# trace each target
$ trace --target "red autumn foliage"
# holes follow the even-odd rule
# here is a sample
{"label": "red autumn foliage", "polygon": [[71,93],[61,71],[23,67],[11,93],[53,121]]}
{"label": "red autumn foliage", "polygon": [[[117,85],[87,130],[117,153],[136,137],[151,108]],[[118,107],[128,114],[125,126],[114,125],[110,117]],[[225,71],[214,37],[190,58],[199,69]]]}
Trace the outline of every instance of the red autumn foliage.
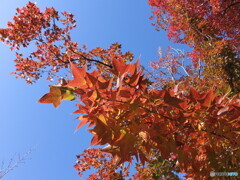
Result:
{"label": "red autumn foliage", "polygon": [[155,22],[153,24],[160,28],[167,30],[169,39],[173,40],[175,42],[187,44],[195,50],[189,54],[194,64],[198,64],[198,60],[200,59],[206,64],[205,71],[210,76],[215,78],[220,77],[227,81],[233,90],[239,93],[240,89],[239,85],[240,83],[240,69],[239,50],[240,34],[239,36],[240,26],[239,24],[240,18],[239,14],[240,10],[240,2],[237,0],[212,0],[208,1],[196,0],[148,0],[153,9],[153,14],[152,18]]}
{"label": "red autumn foliage", "polygon": [[[206,30],[201,27],[203,35],[212,31],[216,37],[221,39],[216,42],[225,42],[231,45],[231,53],[236,53],[234,46],[239,44],[231,37],[236,37],[235,29],[227,29],[223,27],[227,22],[223,21],[217,23],[216,14],[222,13],[221,6],[216,5],[221,1],[212,1],[199,4],[200,1],[191,1],[186,8],[186,1],[149,1],[155,8],[155,15],[164,19],[156,19],[159,26],[166,17],[166,26],[169,32],[169,36],[177,41],[192,45],[196,49],[188,55],[194,63],[186,68],[181,60],[185,55],[178,52],[176,56],[169,52],[151,65],[157,70],[166,68],[170,78],[153,77],[146,73],[139,62],[131,63],[133,56],[131,52],[123,53],[120,44],[116,43],[105,49],[98,47],[88,52],[85,46],[79,49],[79,45],[71,40],[70,30],[75,27],[75,21],[72,14],[65,12],[61,15],[53,8],[48,8],[43,12],[33,3],[29,2],[27,6],[17,10],[13,23],[8,23],[7,29],[0,29],[0,39],[13,48],[17,50],[16,57],[16,71],[17,77],[25,78],[29,84],[40,78],[44,71],[48,71],[48,78],[57,77],[58,72],[65,68],[70,68],[73,79],[61,78],[62,84],[50,86],[50,92],[44,95],[38,102],[45,103],[52,103],[55,107],[59,106],[62,100],[72,100],[77,99],[81,101],[75,113],[80,113],[78,129],[87,124],[89,132],[93,134],[91,145],[108,145],[102,149],[91,149],[78,156],[78,161],[74,167],[81,174],[92,167],[99,171],[90,175],[89,179],[122,179],[129,176],[129,168],[127,162],[132,163],[134,157],[138,163],[136,167],[137,172],[132,178],[137,179],[150,179],[166,177],[176,178],[172,171],[184,173],[190,178],[208,179],[211,171],[223,172],[224,171],[233,172],[238,170],[240,166],[240,139],[240,95],[228,92],[230,88],[223,77],[199,69],[207,67],[199,65],[196,59],[207,64],[207,61],[202,59],[203,55],[214,53],[203,49],[204,36],[197,36],[192,32],[197,32],[191,21],[199,21],[200,25],[207,25]],[[22,46],[27,47],[35,44],[36,50],[26,57],[20,53]],[[236,9],[235,5],[223,3],[226,10],[225,15],[230,16],[229,8]],[[211,19],[216,25],[215,30],[207,26]],[[179,68],[182,68],[186,75],[179,76]],[[231,80],[234,86],[238,77],[234,75]],[[212,14],[208,14],[209,3],[211,3]],[[202,6],[196,11],[196,3]],[[188,19],[187,15],[191,15],[192,19]],[[186,17],[180,13],[187,13]],[[147,164],[142,168],[140,164]],[[162,76],[163,70],[158,75]],[[179,36],[183,33],[184,37]]]}
{"label": "red autumn foliage", "polygon": [[156,19],[156,25],[162,28],[167,29],[169,37],[175,41],[190,44],[188,45],[196,46],[200,45],[204,41],[215,39],[224,43],[231,44],[235,48],[239,47],[240,38],[239,33],[240,29],[239,25],[240,17],[236,14],[239,14],[240,6],[240,2],[236,0],[212,0],[208,1],[194,0],[167,0],[163,1],[159,0],[149,0],[149,4],[154,8],[154,16]]}

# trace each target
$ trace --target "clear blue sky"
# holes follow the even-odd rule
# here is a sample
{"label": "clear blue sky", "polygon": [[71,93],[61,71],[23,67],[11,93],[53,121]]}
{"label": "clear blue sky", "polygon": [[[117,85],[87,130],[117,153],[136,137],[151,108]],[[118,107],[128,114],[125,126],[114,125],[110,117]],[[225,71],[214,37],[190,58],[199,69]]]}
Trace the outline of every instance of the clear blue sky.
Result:
{"label": "clear blue sky", "polygon": [[[1,43],[0,46],[1,62],[0,69],[0,82],[1,86],[0,91],[1,96],[0,107],[0,161],[7,163],[12,156],[16,153],[22,154],[35,146],[35,150],[30,155],[30,159],[11,172],[3,179],[8,180],[78,180],[79,178],[73,167],[76,160],[75,155],[79,154],[90,145],[90,134],[83,128],[76,133],[74,131],[78,123],[77,116],[70,113],[77,109],[74,102],[64,102],[57,110],[50,104],[43,104],[37,103],[37,100],[48,91],[49,82],[42,80],[33,85],[28,85],[22,80],[17,80],[10,74],[14,69],[14,53]],[[74,31],[73,38],[81,44],[85,44],[92,49],[97,46],[106,47],[117,41],[123,45],[124,50],[133,52],[136,58],[141,57],[141,63],[147,66],[147,63],[157,59],[157,50],[159,46],[166,47],[173,44],[167,40],[166,32],[158,32],[154,30],[149,19],[151,12],[146,0],[40,0],[36,0],[38,6],[40,6],[43,10],[46,6],[55,8],[60,11],[67,11],[76,15],[78,29]],[[28,0],[0,0],[0,28],[6,27],[5,24],[14,17],[16,7],[21,7],[27,4]],[[174,45],[174,47],[183,47],[180,45]]]}

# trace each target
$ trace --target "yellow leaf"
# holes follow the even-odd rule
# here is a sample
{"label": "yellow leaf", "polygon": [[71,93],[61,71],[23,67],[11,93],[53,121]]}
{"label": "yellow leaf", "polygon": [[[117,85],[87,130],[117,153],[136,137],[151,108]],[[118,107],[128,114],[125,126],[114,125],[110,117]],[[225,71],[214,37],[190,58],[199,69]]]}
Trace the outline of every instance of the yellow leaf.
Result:
{"label": "yellow leaf", "polygon": [[107,126],[107,123],[105,118],[101,113],[98,117],[99,120]]}

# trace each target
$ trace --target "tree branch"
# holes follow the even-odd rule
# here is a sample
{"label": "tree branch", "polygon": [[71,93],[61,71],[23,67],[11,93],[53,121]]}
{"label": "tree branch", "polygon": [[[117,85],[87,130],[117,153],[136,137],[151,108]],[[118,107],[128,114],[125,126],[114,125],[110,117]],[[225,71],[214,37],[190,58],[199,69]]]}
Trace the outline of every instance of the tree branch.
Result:
{"label": "tree branch", "polygon": [[26,159],[27,161],[27,157],[33,150],[34,149],[30,149],[29,151],[25,153],[22,157],[19,154],[18,160],[13,164],[12,164],[14,160],[14,157],[10,159],[10,160],[7,167],[4,169],[3,165],[5,164],[3,163],[2,162],[2,167],[1,167],[2,169],[0,171],[0,179],[2,178],[11,171],[13,170],[21,164],[25,162]]}
{"label": "tree branch", "polygon": [[236,5],[240,3],[240,1],[233,3],[227,6],[223,11],[223,15],[225,15],[227,10],[231,8],[231,7]]}
{"label": "tree branch", "polygon": [[[112,65],[111,65],[104,63],[101,61],[95,59],[91,59],[86,57],[79,53],[75,51],[70,47],[70,50],[74,53],[78,55],[82,58],[86,60],[86,61],[95,62],[101,64],[110,68],[113,68]],[[72,59],[70,60],[71,62],[76,61],[81,59]],[[67,62],[66,63],[67,65]]]}

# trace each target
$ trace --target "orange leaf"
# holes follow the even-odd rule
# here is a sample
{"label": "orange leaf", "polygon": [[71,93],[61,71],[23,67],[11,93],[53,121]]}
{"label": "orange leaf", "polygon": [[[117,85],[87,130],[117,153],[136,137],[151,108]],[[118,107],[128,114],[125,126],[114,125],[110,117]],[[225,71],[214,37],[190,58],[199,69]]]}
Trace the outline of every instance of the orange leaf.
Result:
{"label": "orange leaf", "polygon": [[134,74],[131,78],[129,83],[131,86],[135,86],[139,83],[140,73],[136,74]]}
{"label": "orange leaf", "polygon": [[94,73],[95,75],[94,71],[92,75],[92,73],[86,73],[87,77],[86,75],[87,79],[87,83],[89,87],[91,87],[95,85],[97,81],[98,81],[96,77],[93,76]]}
{"label": "orange leaf", "polygon": [[94,91],[90,91],[86,94],[88,95],[88,99],[92,101],[92,102],[95,101],[96,101],[96,100],[99,96],[99,94],[97,90],[92,90]]}
{"label": "orange leaf", "polygon": [[213,94],[213,89],[211,88],[206,94],[206,96],[201,100],[198,101],[203,105],[203,106],[208,107],[210,106],[215,97],[214,92]]}
{"label": "orange leaf", "polygon": [[198,92],[198,90],[197,92],[194,88],[190,87],[190,99],[193,101],[197,101],[199,99],[200,95]]}
{"label": "orange leaf", "polygon": [[71,69],[74,79],[70,81],[70,82],[66,85],[71,87],[86,88],[87,86],[87,84],[85,79],[86,73],[86,65],[82,68],[78,68],[75,64],[71,63]]}
{"label": "orange leaf", "polygon": [[112,85],[113,78],[109,79],[111,80],[105,81],[98,80],[100,81],[98,81],[98,85],[99,89],[103,89],[110,90],[110,89]]}
{"label": "orange leaf", "polygon": [[184,101],[175,97],[172,97],[168,91],[166,89],[164,97],[164,101],[165,103],[177,108],[182,109],[182,108],[179,104],[184,102]]}
{"label": "orange leaf", "polygon": [[127,65],[122,61],[124,60],[119,60],[115,58],[114,60],[113,58],[112,64],[113,62],[113,66],[115,71],[113,72],[116,76],[117,75],[121,76],[125,71],[127,67]]}
{"label": "orange leaf", "polygon": [[98,144],[100,141],[99,137],[97,136],[99,135],[95,135],[92,139],[91,142],[91,146],[94,145]]}
{"label": "orange leaf", "polygon": [[101,122],[107,126],[107,123],[105,118],[101,113],[98,117],[98,118]]}
{"label": "orange leaf", "polygon": [[123,139],[127,132],[123,129],[120,130],[120,135],[116,141],[115,142],[121,141]]}
{"label": "orange leaf", "polygon": [[50,92],[46,94],[38,100],[38,102],[43,103],[53,103],[54,107],[58,107],[60,104],[62,99],[62,95],[61,91],[58,87],[52,86],[50,86]]}
{"label": "orange leaf", "polygon": [[87,123],[88,123],[88,119],[82,116],[78,117],[79,121],[80,119],[81,121],[78,125],[76,129],[76,131]]}

